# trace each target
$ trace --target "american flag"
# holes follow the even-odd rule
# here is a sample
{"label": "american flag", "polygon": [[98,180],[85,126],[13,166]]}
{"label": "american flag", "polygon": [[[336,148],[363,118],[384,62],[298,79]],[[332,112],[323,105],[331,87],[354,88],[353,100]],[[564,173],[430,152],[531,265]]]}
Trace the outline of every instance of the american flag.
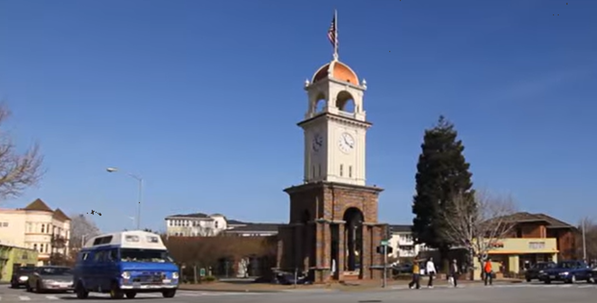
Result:
{"label": "american flag", "polygon": [[329,40],[335,48],[337,45],[337,35],[336,21],[336,17],[334,16],[327,34]]}

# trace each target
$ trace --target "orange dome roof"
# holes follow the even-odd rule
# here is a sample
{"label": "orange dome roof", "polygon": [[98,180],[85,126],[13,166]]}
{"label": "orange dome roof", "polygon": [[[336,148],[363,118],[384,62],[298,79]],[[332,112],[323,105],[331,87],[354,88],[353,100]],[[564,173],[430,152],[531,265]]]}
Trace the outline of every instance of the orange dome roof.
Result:
{"label": "orange dome roof", "polygon": [[339,61],[334,60],[318,69],[314,75],[311,82],[315,83],[323,79],[328,77],[328,73],[331,69],[331,77],[337,80],[344,81],[355,85],[359,85],[359,81],[357,76],[355,72],[347,65]]}

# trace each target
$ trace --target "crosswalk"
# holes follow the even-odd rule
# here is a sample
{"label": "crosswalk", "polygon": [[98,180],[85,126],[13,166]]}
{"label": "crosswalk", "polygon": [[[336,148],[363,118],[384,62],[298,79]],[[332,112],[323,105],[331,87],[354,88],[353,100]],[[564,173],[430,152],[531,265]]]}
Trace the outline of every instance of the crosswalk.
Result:
{"label": "crosswalk", "polygon": [[[5,303],[3,302],[39,301],[45,302],[49,301],[66,300],[71,300],[77,297],[73,294],[69,293],[65,294],[36,294],[23,292],[23,293],[16,292],[14,293],[10,293],[0,294],[0,302]],[[178,291],[175,297],[204,297],[227,296],[237,296],[258,295],[262,295],[262,293],[254,293],[248,292],[244,293],[236,292],[212,292],[190,291]],[[162,293],[140,293],[135,297],[140,299],[149,298],[162,298]],[[94,293],[90,293],[89,299],[104,299],[109,298],[109,294]]]}
{"label": "crosswalk", "polygon": [[[585,289],[592,288],[597,289],[597,284],[585,284],[581,283],[577,284],[548,284],[526,283],[517,283],[513,284],[496,284],[489,287],[494,288],[566,288]],[[462,284],[457,287],[460,288],[483,287],[485,286],[478,284]],[[399,285],[397,286],[392,286],[391,289],[401,290],[410,288],[406,285]],[[454,288],[453,286],[449,285],[439,285],[434,287],[434,289],[445,289]],[[421,289],[427,289],[426,285],[421,285]]]}

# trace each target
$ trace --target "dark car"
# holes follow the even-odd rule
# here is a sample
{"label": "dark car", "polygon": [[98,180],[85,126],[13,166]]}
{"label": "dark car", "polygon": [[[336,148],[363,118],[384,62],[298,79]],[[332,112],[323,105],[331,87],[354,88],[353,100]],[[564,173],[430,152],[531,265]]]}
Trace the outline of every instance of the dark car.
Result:
{"label": "dark car", "polygon": [[535,279],[539,279],[539,277],[540,273],[546,269],[552,268],[556,266],[556,262],[538,262],[525,271],[525,278],[527,282],[530,282]]}
{"label": "dark car", "polygon": [[29,276],[33,271],[36,267],[21,267],[16,269],[15,269],[12,275],[10,282],[11,287],[14,288],[18,288],[21,286],[25,286],[27,283]]}
{"label": "dark car", "polygon": [[392,270],[394,275],[403,274],[411,274],[413,269],[413,264],[411,263],[401,263],[392,266]]}
{"label": "dark car", "polygon": [[539,280],[547,284],[551,283],[553,281],[562,281],[568,283],[574,283],[578,281],[584,280],[588,282],[592,282],[592,270],[585,262],[573,260],[574,261],[566,261],[558,262],[555,267],[546,269],[541,272],[539,276]]}
{"label": "dark car", "polygon": [[295,274],[291,273],[283,272],[278,272],[275,277],[275,282],[276,284],[287,285],[295,285],[293,284],[305,285],[312,284],[312,280],[311,282],[306,275],[302,274],[298,274],[295,280]]}
{"label": "dark car", "polygon": [[596,283],[597,285],[597,266],[596,266],[592,268],[591,273],[591,279],[590,277],[591,282]]}
{"label": "dark car", "polygon": [[73,283],[73,273],[69,267],[55,266],[43,266],[41,267],[37,267],[29,277],[27,285],[27,291],[32,291],[38,293],[48,291],[62,291],[64,292],[74,290]]}

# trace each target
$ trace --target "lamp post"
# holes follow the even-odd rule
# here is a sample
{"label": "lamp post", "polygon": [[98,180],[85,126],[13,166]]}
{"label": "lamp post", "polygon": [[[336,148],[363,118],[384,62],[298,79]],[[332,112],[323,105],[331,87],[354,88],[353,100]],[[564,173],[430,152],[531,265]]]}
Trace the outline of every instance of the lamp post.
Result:
{"label": "lamp post", "polygon": [[[136,221],[137,225],[137,229],[140,230],[141,216],[141,207],[143,187],[143,181],[142,177],[130,173],[126,173],[128,176],[133,178],[138,181],[138,205]],[[105,170],[110,173],[119,172],[118,168],[112,167],[110,167]]]}

